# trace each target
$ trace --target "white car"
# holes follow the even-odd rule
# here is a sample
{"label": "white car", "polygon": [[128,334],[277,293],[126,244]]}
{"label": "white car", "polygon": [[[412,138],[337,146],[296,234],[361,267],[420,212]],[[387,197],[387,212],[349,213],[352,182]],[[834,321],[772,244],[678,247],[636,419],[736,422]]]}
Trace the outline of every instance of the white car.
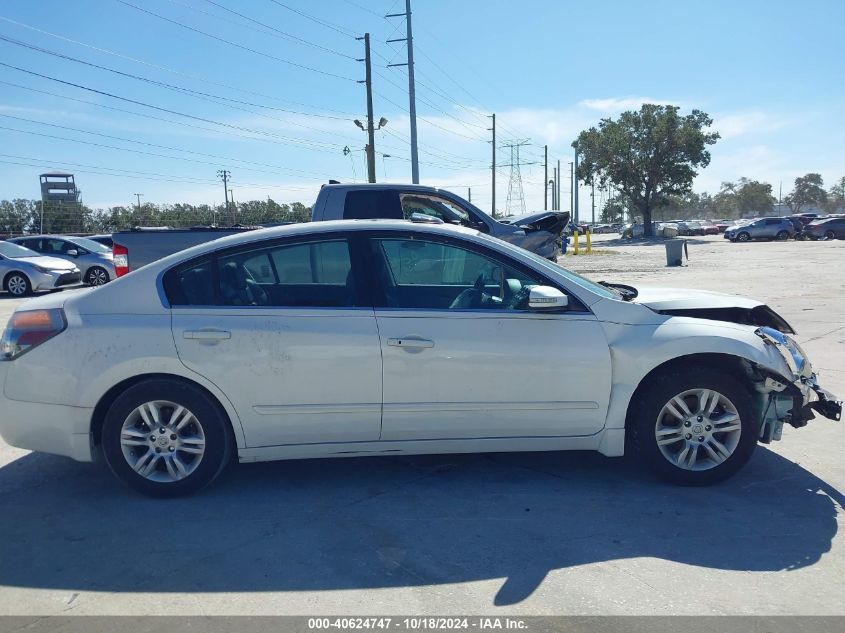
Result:
{"label": "white car", "polygon": [[11,318],[2,338],[0,435],[11,445],[89,461],[101,453],[116,475],[144,493],[166,496],[188,493],[209,484],[236,454],[241,462],[301,458],[494,451],[596,450],[608,456],[621,456],[628,447],[660,475],[680,484],[707,484],[730,476],[748,460],[758,441],[779,440],[783,422],[802,427],[817,412],[838,420],[842,405],[817,385],[813,370],[784,319],[759,302],[713,293],[595,284],[518,247],[466,228],[404,221],[359,220],[292,225],[230,236],[177,253],[97,289],[35,299],[22,305]]}

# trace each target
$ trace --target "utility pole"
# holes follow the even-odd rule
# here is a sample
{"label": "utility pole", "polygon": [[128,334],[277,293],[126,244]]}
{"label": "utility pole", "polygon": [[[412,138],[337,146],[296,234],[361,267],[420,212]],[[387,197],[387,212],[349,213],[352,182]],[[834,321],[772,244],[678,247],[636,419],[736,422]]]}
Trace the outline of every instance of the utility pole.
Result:
{"label": "utility pole", "polygon": [[591,222],[594,226],[596,220],[595,219],[595,184],[594,177],[591,181],[591,196],[592,214],[592,218]]}
{"label": "utility pole", "polygon": [[[365,58],[357,61],[364,61],[365,65],[365,80],[357,83],[366,83],[367,109],[367,125],[368,143],[366,149],[368,172],[368,182],[372,183],[376,182],[375,156],[374,141],[374,129],[372,89],[372,77],[369,33],[365,33],[363,37],[365,49]],[[362,38],[355,38],[360,41]]]}
{"label": "utility pole", "polygon": [[573,183],[573,194],[574,204],[573,213],[576,224],[579,224],[579,197],[577,173],[578,167],[578,151],[576,146],[575,150],[573,174],[574,174]]}
{"label": "utility pole", "polygon": [[471,204],[472,201],[471,192],[471,187],[468,187],[468,200]]}
{"label": "utility pole", "polygon": [[236,217],[237,211],[236,204],[234,198],[233,190],[229,188],[229,195],[231,200],[232,206],[231,220],[231,224],[233,227],[236,223]]}
{"label": "utility pole", "polygon": [[555,182],[556,191],[557,209],[560,210],[561,202],[561,173],[562,175],[560,161],[558,158],[557,165],[557,175]]}
{"label": "utility pole", "polygon": [[389,42],[406,41],[407,63],[403,64],[388,64],[389,67],[406,65],[408,68],[409,96],[410,134],[412,177],[412,184],[419,184],[419,168],[418,159],[417,136],[416,107],[413,50],[411,1],[405,0],[406,9],[405,13],[389,14],[385,18],[405,16],[406,20],[406,37],[402,38],[387,40]]}
{"label": "utility pole", "polygon": [[544,145],[544,210],[548,210],[548,145]]}
{"label": "utility pole", "polygon": [[557,168],[553,168],[553,179],[548,181],[547,182],[547,190],[550,186],[552,194],[552,210],[558,210],[558,203],[556,194],[556,190],[558,178]]}
{"label": "utility pole", "polygon": [[492,185],[492,194],[491,213],[492,217],[496,218],[496,116],[494,112],[489,118],[492,118],[492,127],[487,129],[492,131],[492,161],[491,165]]}
{"label": "utility pole", "polygon": [[137,202],[137,208],[139,216],[140,217],[141,210],[141,206],[140,197],[144,196],[144,194],[140,193],[139,193],[132,194],[136,196]]}
{"label": "utility pole", "polygon": [[222,179],[224,186],[224,192],[226,211],[227,215],[229,212],[229,208],[228,185],[228,180],[231,176],[230,172],[225,169],[217,171],[217,176]]}
{"label": "utility pole", "polygon": [[573,170],[574,163],[570,161],[569,163],[570,169],[570,210],[571,220],[574,221],[574,168]]}

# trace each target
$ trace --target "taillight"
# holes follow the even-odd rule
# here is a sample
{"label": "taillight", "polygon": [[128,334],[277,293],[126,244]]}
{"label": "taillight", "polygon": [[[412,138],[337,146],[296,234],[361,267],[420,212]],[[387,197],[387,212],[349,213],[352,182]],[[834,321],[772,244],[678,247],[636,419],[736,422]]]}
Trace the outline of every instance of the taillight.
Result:
{"label": "taillight", "polygon": [[67,324],[63,311],[59,309],[22,311],[13,313],[0,340],[0,360],[12,360],[60,333],[66,328]]}
{"label": "taillight", "polygon": [[113,243],[112,252],[113,250],[113,263],[115,268],[115,272],[117,277],[123,276],[129,272],[128,261],[128,249],[124,246],[117,243]]}

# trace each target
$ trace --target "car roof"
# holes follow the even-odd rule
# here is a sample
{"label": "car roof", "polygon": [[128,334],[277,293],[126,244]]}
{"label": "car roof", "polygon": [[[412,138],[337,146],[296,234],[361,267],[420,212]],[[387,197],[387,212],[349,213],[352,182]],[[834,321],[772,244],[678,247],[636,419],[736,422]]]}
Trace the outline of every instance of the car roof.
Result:
{"label": "car roof", "polygon": [[322,185],[321,190],[362,190],[370,188],[381,190],[392,190],[409,191],[421,193],[439,193],[443,191],[433,186],[415,184],[395,183],[334,183],[330,184]]}
{"label": "car roof", "polygon": [[303,236],[325,233],[352,231],[409,231],[451,236],[487,237],[476,230],[461,226],[449,224],[436,224],[425,222],[415,222],[408,220],[366,219],[352,219],[299,223],[258,229],[229,235],[194,246],[167,257],[159,261],[170,261],[177,255],[180,260],[185,259],[223,248],[276,238]]}

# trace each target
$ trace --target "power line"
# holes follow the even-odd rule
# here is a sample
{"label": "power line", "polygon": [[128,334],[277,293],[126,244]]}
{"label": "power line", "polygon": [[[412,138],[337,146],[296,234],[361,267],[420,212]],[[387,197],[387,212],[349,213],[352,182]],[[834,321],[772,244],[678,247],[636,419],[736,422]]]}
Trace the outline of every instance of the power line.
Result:
{"label": "power line", "polygon": [[114,0],[117,2],[185,29],[226,44],[294,67],[327,76],[352,82],[356,81],[355,79],[319,69],[302,64],[242,45],[238,43],[206,32],[178,21],[172,19],[131,3],[126,0]]}
{"label": "power line", "polygon": [[[125,170],[116,168],[79,163],[57,161],[38,158],[5,154],[0,154],[3,157],[31,161],[37,164],[27,164],[16,162],[0,160],[0,162],[22,166],[35,167],[57,166],[62,167],[66,166],[79,167],[86,169],[93,169],[99,171],[82,171],[82,173],[128,178],[138,178],[148,180],[150,178],[141,178],[141,176],[151,176],[158,180],[177,183],[218,185],[219,181],[188,176],[182,176],[177,179],[171,174],[163,174],[133,170]],[[271,185],[264,183],[240,183],[243,185],[263,189],[279,189],[295,191],[311,191],[313,188],[303,187],[291,187]],[[110,172],[126,172],[124,173],[108,173]]]}
{"label": "power line", "polygon": [[0,20],[53,38],[136,63],[200,82],[271,100],[307,108],[321,109],[327,112],[343,115],[346,117],[355,116],[354,114],[317,105],[296,101],[281,99],[275,96],[242,88],[210,79],[205,77],[188,73],[166,66],[153,63],[114,51],[54,33],[14,20],[4,16],[0,16]]}
{"label": "power line", "polygon": [[346,117],[341,116],[311,113],[275,107],[257,103],[235,99],[211,93],[207,93],[145,77],[98,64],[53,51],[12,38],[0,35],[0,40],[32,50],[115,74],[147,83],[170,90],[208,99],[213,99],[283,112],[297,115],[336,120],[346,120]]}
{"label": "power line", "polygon": [[[259,32],[291,41],[351,60],[355,60],[354,56],[342,52],[335,49],[329,48],[286,32],[257,20],[237,11],[229,8],[213,0],[205,0],[207,3],[259,26],[266,30],[257,29],[249,26],[223,17],[176,0],[168,0],[172,3],[224,22],[253,30]],[[271,31],[269,34],[267,30]]]}
{"label": "power line", "polygon": [[[95,136],[167,150],[180,152],[217,159],[228,162],[235,162],[273,168],[275,172],[268,172],[261,170],[254,170],[263,173],[275,173],[280,170],[307,176],[325,177],[327,174],[290,168],[279,165],[246,160],[164,145],[82,129],[56,124],[0,113],[1,117],[45,126]],[[11,129],[16,132],[29,133],[23,130]],[[219,163],[203,162],[203,164],[216,165]],[[75,142],[85,142],[55,137],[64,140],[71,140]],[[173,158],[184,160],[178,157]]]}
{"label": "power line", "polygon": [[270,0],[271,2],[287,10],[297,14],[309,20],[346,36],[354,38],[356,34],[348,29],[320,18],[311,15],[298,9],[291,7],[284,3],[277,0]]}
{"label": "power line", "polygon": [[72,97],[49,91],[34,88],[10,82],[0,80],[0,84],[59,98],[68,101],[94,106],[100,108],[153,120],[160,121],[176,125],[182,128],[186,127],[218,134],[222,133],[236,138],[240,138],[252,141],[258,141],[275,144],[289,144],[261,136],[253,136],[226,129],[217,129],[157,116],[147,113],[138,112],[87,100]]}
{"label": "power line", "polygon": [[342,145],[323,143],[278,135],[269,132],[221,122],[161,107],[78,84],[52,77],[2,62],[0,62],[0,66],[10,68],[28,74],[87,91],[155,110],[223,127],[276,138],[289,144],[311,143],[312,148],[322,144],[326,149],[330,148],[339,149]]}

